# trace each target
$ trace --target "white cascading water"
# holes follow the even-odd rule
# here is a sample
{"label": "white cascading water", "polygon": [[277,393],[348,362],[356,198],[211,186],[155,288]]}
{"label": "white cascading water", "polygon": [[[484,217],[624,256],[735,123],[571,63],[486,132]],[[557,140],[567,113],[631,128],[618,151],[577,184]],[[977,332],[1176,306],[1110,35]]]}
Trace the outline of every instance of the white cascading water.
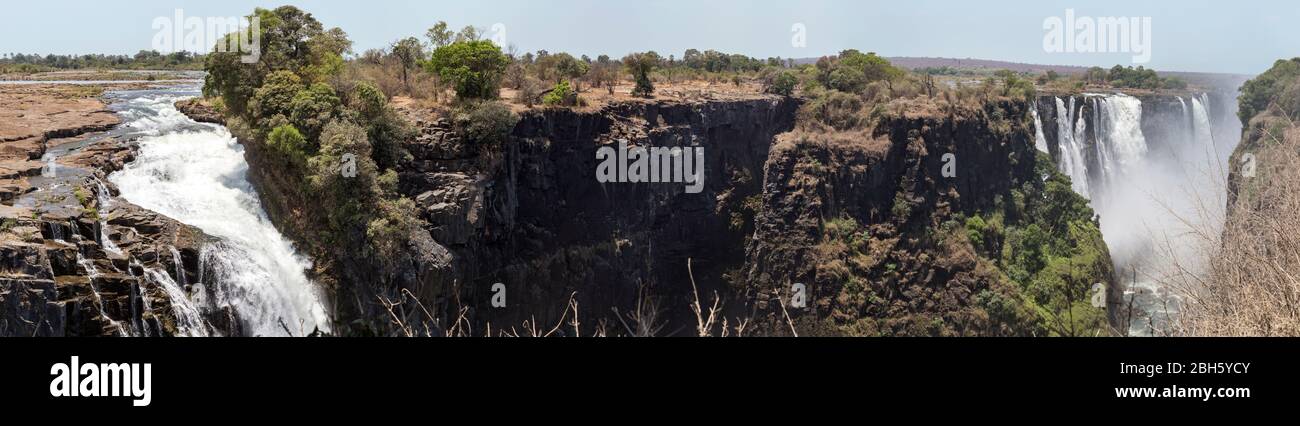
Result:
{"label": "white cascading water", "polygon": [[1217,150],[1213,136],[1213,130],[1209,118],[1208,106],[1209,100],[1207,95],[1203,94],[1200,96],[1192,98],[1192,117],[1193,139],[1196,143],[1198,148],[1202,150],[1207,154],[1207,158],[1215,158],[1214,154]]}
{"label": "white cascading water", "polygon": [[[105,218],[101,216],[98,223],[98,231],[101,241],[101,245],[105,251],[119,255],[123,255],[123,253],[117,245],[108,237],[110,230]],[[111,194],[99,178],[95,178],[96,188],[96,195],[100,210],[108,210],[112,205],[112,201]]]}
{"label": "white cascading water", "polygon": [[1117,184],[1123,184],[1123,180],[1139,167],[1143,161],[1148,150],[1147,143],[1141,129],[1142,105],[1139,99],[1126,95],[1119,94],[1092,98],[1095,106],[1094,112],[1098,125],[1095,129],[1097,139],[1096,148],[1101,166],[1102,184],[1108,187]]}
{"label": "white cascading water", "polygon": [[329,318],[318,289],[304,274],[311,265],[272,225],[262,208],[257,194],[247,178],[248,168],[242,148],[224,127],[194,122],[174,108],[173,102],[197,95],[195,87],[182,90],[148,91],[123,100],[119,112],[136,133],[141,134],[137,159],[108,178],[119,188],[121,197],[137,205],[199,228],[221,240],[201,248],[204,267],[212,270],[212,276],[201,277],[193,288],[218,293],[216,300],[188,294],[164,272],[154,270],[151,277],[163,283],[172,299],[181,298],[180,306],[174,306],[188,334],[202,335],[202,324],[195,322],[198,309],[208,310],[229,305],[241,318],[246,335],[304,335],[316,329],[329,331]]}
{"label": "white cascading water", "polygon": [[1058,134],[1060,158],[1059,163],[1060,171],[1071,178],[1072,188],[1077,193],[1086,197],[1090,197],[1087,167],[1083,157],[1082,147],[1075,136],[1075,130],[1071,123],[1074,112],[1074,99],[1070,98],[1068,109],[1063,99],[1055,98],[1057,113]]}
{"label": "white cascading water", "polygon": [[[1142,101],[1134,97],[1120,94],[1085,94],[1083,102],[1091,106],[1093,141],[1087,137],[1088,120],[1075,109],[1074,98],[1068,103],[1057,97],[1059,168],[1075,181],[1074,190],[1087,198],[1100,217],[1101,229],[1115,264],[1119,280],[1125,287],[1124,300],[1133,299],[1138,311],[1128,323],[1131,335],[1175,334],[1173,319],[1179,311],[1178,296],[1164,286],[1179,274],[1196,273],[1197,265],[1188,263],[1188,259],[1198,259],[1189,227],[1205,226],[1216,227],[1217,209],[1224,205],[1223,181],[1226,177],[1225,156],[1216,153],[1208,109],[1209,97],[1204,94],[1190,98],[1190,103],[1179,97],[1181,122],[1168,123],[1177,127],[1167,133],[1177,140],[1166,141],[1172,156],[1151,157],[1147,139],[1142,130]],[[1088,164],[1082,155],[1085,146],[1093,150],[1094,185],[1088,186]]]}
{"label": "white cascading water", "polygon": [[[1182,112],[1183,119],[1189,124],[1193,122],[1192,113],[1188,106],[1186,101],[1182,96],[1177,97],[1180,104],[1180,108]],[[1195,129],[1188,127],[1187,129],[1188,131],[1187,136],[1188,140],[1194,139]]]}
{"label": "white cascading water", "polygon": [[177,320],[177,335],[185,337],[206,337],[210,335],[201,314],[199,306],[190,299],[190,295],[165,272],[158,269],[146,269],[145,273],[152,281],[160,285],[171,301],[172,311]]}
{"label": "white cascading water", "polygon": [[1041,118],[1038,112],[1036,102],[1031,104],[1031,114],[1034,121],[1035,135],[1035,148],[1042,153],[1050,153],[1043,129]]}

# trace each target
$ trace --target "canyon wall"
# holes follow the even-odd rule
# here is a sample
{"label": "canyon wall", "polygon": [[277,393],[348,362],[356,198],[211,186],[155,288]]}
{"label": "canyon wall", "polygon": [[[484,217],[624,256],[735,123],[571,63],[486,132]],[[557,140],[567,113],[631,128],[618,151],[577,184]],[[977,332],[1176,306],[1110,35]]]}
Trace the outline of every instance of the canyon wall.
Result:
{"label": "canyon wall", "polygon": [[[1086,299],[1079,282],[1069,282],[1073,303],[1048,296],[1030,302],[1028,278],[1010,279],[1004,272],[1002,228],[989,230],[989,241],[969,242],[966,219],[1006,221],[1010,231],[1029,225],[1032,208],[1045,195],[1041,171],[1027,102],[1003,100],[977,108],[940,109],[931,101],[905,102],[863,134],[810,135],[794,130],[799,99],[756,95],[748,98],[687,102],[631,100],[588,110],[540,109],[523,112],[508,141],[499,146],[478,146],[464,139],[449,122],[419,109],[405,111],[420,133],[403,146],[411,154],[398,166],[400,191],[419,205],[422,226],[398,258],[379,259],[339,252],[339,262],[318,261],[314,278],[329,288],[340,334],[403,334],[414,324],[433,335],[471,328],[474,335],[558,329],[560,333],[695,335],[697,318],[690,308],[697,294],[706,311],[716,296],[721,317],[754,324],[749,333],[836,335],[1033,335],[1050,333],[1032,307],[1040,303],[1050,311]],[[616,145],[622,139],[634,146],[705,148],[704,191],[687,194],[684,183],[600,183],[596,178],[596,148]],[[313,246],[311,196],[267,159],[262,145],[244,139],[252,178],[274,223],[302,245]],[[825,258],[831,228],[847,219],[869,236],[876,259],[858,263],[848,272],[825,269],[844,260]],[[1087,251],[1085,280],[1110,282],[1109,258],[1085,241],[1061,237],[1065,249]],[[808,308],[780,309],[794,282],[810,288]],[[945,153],[960,155],[957,175],[942,177]],[[1071,210],[1069,216],[1087,222],[1091,211]],[[200,119],[205,114],[198,105],[181,108]],[[581,326],[571,326],[576,310]]]}

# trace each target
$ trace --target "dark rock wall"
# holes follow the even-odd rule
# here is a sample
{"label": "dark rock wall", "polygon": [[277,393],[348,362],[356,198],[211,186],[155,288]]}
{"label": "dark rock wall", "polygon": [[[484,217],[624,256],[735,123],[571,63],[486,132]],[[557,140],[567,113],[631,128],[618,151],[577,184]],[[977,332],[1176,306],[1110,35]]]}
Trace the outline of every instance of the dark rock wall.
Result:
{"label": "dark rock wall", "polygon": [[[951,115],[909,111],[880,121],[873,135],[861,135],[837,141],[826,135],[787,135],[768,159],[762,207],[755,236],[749,244],[745,279],[756,291],[757,320],[773,332],[784,333],[785,319],[776,298],[789,298],[794,282],[808,286],[808,309],[789,312],[804,333],[839,334],[850,328],[853,335],[946,334],[1009,335],[1028,333],[1029,326],[1018,319],[997,318],[978,303],[978,294],[988,291],[1013,297],[1014,292],[967,247],[943,243],[936,236],[954,214],[972,214],[993,209],[996,200],[1010,200],[1012,187],[1034,177],[1033,123],[1002,120],[1009,128],[993,129],[991,117],[1028,117],[1028,103],[1007,102],[991,105],[987,111],[963,110]],[[889,300],[871,305],[844,292],[847,280],[825,272],[831,263],[822,252],[826,223],[834,219],[854,221],[869,242],[872,265],[856,265],[857,271],[865,268],[868,290]],[[955,154],[956,176],[942,177],[943,154]],[[853,330],[853,324],[864,317],[880,323]],[[941,330],[930,327],[935,320],[947,325]]]}
{"label": "dark rock wall", "polygon": [[[476,322],[508,327],[534,318],[544,324],[554,324],[565,313],[571,295],[583,312],[594,320],[610,315],[613,308],[632,309],[642,292],[656,300],[672,333],[694,319],[687,309],[691,289],[686,260],[691,259],[701,294],[726,293],[720,277],[743,262],[745,238],[752,230],[749,224],[732,225],[733,214],[742,215],[741,202],[761,192],[763,165],[776,135],[792,128],[796,101],[772,97],[751,100],[701,103],[621,103],[593,112],[552,109],[525,113],[509,142],[499,150],[466,148],[448,129],[435,127],[409,148],[415,158],[402,173],[402,189],[420,204],[431,235],[452,254],[459,299],[439,301],[446,312],[469,306]],[[602,145],[616,146],[619,138],[640,146],[675,147],[697,146],[705,149],[705,183],[701,194],[685,194],[685,183],[598,183],[596,151]],[[490,307],[493,283],[506,284],[508,304],[504,309]]]}

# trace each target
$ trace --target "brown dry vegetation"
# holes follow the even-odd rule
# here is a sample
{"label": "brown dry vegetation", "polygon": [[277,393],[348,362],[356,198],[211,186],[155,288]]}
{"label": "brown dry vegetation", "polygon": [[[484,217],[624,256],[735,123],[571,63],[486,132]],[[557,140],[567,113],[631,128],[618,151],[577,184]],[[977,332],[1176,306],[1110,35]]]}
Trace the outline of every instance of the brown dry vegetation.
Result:
{"label": "brown dry vegetation", "polygon": [[[1252,119],[1246,138],[1234,159],[1235,200],[1230,203],[1222,234],[1217,236],[1217,246],[1205,253],[1209,265],[1203,279],[1187,279],[1178,284],[1184,305],[1179,326],[1184,334],[1203,336],[1300,336],[1300,167],[1300,155],[1295,148],[1300,145],[1300,130],[1291,119],[1271,113]],[[1241,154],[1254,153],[1256,169],[1254,178],[1242,175]]]}
{"label": "brown dry vegetation", "polygon": [[1295,119],[1300,116],[1300,58],[1277,61],[1272,68],[1242,85],[1238,114],[1245,128],[1242,139],[1229,161],[1230,172],[1223,192],[1228,197],[1223,217],[1207,216],[1198,221],[1180,217],[1185,223],[1222,224],[1222,228],[1190,225],[1194,255],[1176,259],[1177,269],[1166,284],[1176,291],[1175,299],[1180,305],[1177,319],[1167,333],[1204,336],[1300,336],[1300,236],[1300,161],[1300,132]]}

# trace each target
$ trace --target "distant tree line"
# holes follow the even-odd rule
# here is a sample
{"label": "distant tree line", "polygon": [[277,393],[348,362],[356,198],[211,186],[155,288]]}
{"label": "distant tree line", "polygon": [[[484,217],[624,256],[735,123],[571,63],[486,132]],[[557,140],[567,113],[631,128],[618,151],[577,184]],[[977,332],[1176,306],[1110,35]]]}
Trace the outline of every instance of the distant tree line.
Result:
{"label": "distant tree line", "polygon": [[1154,69],[1147,69],[1142,66],[1134,67],[1127,67],[1116,65],[1108,71],[1100,67],[1092,67],[1084,73],[1083,78],[1086,83],[1097,84],[1105,84],[1118,88],[1130,88],[1156,90],[1161,89],[1185,89],[1188,83],[1176,77],[1160,77]]}
{"label": "distant tree line", "polygon": [[75,55],[49,55],[14,53],[0,54],[0,64],[7,72],[37,72],[57,70],[101,69],[162,70],[202,70],[205,56],[185,51],[164,54],[154,50],[143,50],[133,55],[113,55],[97,54]]}

